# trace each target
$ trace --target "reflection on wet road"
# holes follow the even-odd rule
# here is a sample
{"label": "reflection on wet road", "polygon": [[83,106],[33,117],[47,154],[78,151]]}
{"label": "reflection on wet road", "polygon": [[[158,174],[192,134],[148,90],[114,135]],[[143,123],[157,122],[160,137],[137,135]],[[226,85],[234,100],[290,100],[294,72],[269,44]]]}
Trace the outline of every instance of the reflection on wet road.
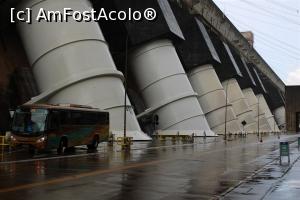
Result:
{"label": "reflection on wet road", "polygon": [[[10,200],[15,199],[33,200],[38,199],[49,200],[70,199],[74,200],[81,199],[147,199],[209,199],[215,197],[245,178],[274,159],[272,152],[278,148],[279,140],[274,136],[265,136],[263,143],[258,143],[256,135],[250,135],[246,138],[237,138],[225,143],[221,138],[196,138],[194,144],[186,144],[179,142],[173,145],[171,141],[162,142],[158,141],[135,143],[131,152],[121,152],[118,147],[100,146],[97,152],[87,153],[86,148],[79,148],[63,156],[57,156],[54,151],[39,154],[32,157],[25,151],[5,153],[0,164],[0,199]],[[296,136],[282,136],[287,140],[295,140]]]}

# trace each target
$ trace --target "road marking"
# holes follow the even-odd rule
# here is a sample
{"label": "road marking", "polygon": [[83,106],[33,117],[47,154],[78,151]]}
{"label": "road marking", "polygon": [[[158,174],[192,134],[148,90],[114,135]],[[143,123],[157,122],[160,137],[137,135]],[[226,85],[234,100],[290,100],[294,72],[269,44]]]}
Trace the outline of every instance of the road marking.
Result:
{"label": "road marking", "polygon": [[19,149],[17,150],[10,151],[3,153],[0,154],[2,155],[9,155],[15,153],[24,151],[26,149]]}
{"label": "road marking", "polygon": [[93,176],[120,171],[142,167],[153,165],[163,162],[170,161],[168,160],[159,160],[155,161],[151,161],[149,162],[132,164],[127,166],[122,166],[109,169],[105,169],[97,170],[85,173],[77,174],[78,175],[67,176],[51,180],[34,183],[17,186],[8,188],[0,189],[0,193],[12,192],[15,191],[20,190],[29,189],[42,186],[51,185],[60,183],[68,181],[76,180],[82,178]]}
{"label": "road marking", "polygon": [[[67,176],[50,180],[46,181],[42,181],[37,183],[26,184],[7,188],[0,189],[0,193],[14,192],[15,191],[27,189],[31,189],[37,187],[56,184],[65,182],[75,180],[82,178],[109,173],[115,172],[118,171],[122,171],[135,168],[144,167],[146,166],[158,164],[163,162],[172,161],[179,159],[179,157],[175,157],[171,159],[169,159],[152,161],[141,163],[132,164],[127,166],[122,166],[109,169],[94,170],[94,171],[83,173],[71,176]],[[226,148],[217,149],[217,150],[202,152],[203,153],[197,157],[199,157],[203,156],[203,155],[221,151],[222,151]],[[230,150],[235,149],[233,146]],[[237,146],[236,148],[242,148]]]}

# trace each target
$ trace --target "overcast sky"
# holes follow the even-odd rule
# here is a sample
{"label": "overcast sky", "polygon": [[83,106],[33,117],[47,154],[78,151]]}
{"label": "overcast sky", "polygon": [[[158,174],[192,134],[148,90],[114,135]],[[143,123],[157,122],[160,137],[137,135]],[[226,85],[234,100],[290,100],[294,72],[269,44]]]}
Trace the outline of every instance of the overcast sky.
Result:
{"label": "overcast sky", "polygon": [[244,31],[251,30],[254,34],[254,47],[272,68],[287,85],[300,85],[300,0],[213,0],[225,14],[240,31]]}

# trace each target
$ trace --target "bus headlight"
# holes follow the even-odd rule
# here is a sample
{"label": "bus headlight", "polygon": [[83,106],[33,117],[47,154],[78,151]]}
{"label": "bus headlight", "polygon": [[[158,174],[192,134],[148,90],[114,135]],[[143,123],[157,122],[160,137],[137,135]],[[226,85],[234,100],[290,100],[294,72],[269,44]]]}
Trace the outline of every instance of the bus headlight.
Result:
{"label": "bus headlight", "polygon": [[37,140],[37,143],[40,143],[45,142],[46,138],[45,136],[40,138]]}
{"label": "bus headlight", "polygon": [[12,141],[16,141],[16,139],[12,134],[10,137],[11,142]]}

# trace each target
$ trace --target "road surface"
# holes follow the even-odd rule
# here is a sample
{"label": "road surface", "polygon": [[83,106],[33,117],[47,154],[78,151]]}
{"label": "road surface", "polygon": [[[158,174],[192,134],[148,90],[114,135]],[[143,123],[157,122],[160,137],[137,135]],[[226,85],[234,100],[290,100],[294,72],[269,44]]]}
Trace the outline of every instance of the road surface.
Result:
{"label": "road surface", "polygon": [[[279,139],[273,135],[264,136],[264,142],[260,143],[256,135],[249,135],[245,138],[239,137],[233,138],[225,143],[222,137],[214,138],[196,138],[194,143],[187,143],[167,141],[139,142],[135,143],[130,152],[121,152],[118,147],[109,147],[105,144],[99,147],[98,151],[89,153],[84,147],[75,148],[75,151],[59,157],[55,151],[30,156],[25,149],[10,153],[5,152],[0,163],[0,200],[15,200],[19,199],[26,200],[60,200],[64,199],[79,200],[85,199],[92,200],[107,199],[112,200],[127,199],[136,200],[203,199],[214,199],[252,174],[274,160],[273,152],[278,149]],[[280,140],[296,140],[296,135],[283,135]]]}

